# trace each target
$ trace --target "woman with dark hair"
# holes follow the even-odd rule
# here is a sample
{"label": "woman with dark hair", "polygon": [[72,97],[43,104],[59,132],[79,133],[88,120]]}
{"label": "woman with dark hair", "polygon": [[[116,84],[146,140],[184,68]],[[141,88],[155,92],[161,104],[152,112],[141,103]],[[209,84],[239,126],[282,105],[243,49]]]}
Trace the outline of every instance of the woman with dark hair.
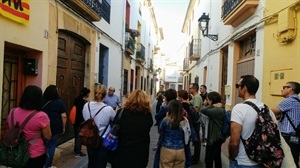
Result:
{"label": "woman with dark hair", "polygon": [[52,167],[52,163],[58,139],[65,131],[66,117],[66,108],[64,103],[62,99],[60,99],[58,92],[58,88],[54,85],[49,85],[45,90],[43,96],[44,100],[44,104],[42,110],[47,114],[50,119],[50,121],[52,136],[50,140],[46,142],[47,150],[48,153],[45,168],[47,168]]}
{"label": "woman with dark hair", "polygon": [[225,110],[222,104],[222,100],[221,96],[218,92],[214,92],[214,91],[207,94],[207,99],[208,105],[201,109],[201,113],[205,114],[209,119],[208,129],[207,136],[207,142],[205,160],[206,168],[213,168],[213,165],[218,168],[222,168],[221,155],[221,146],[224,141],[224,139],[222,138],[220,130],[223,124],[225,112]]}
{"label": "woman with dark hair", "polygon": [[143,168],[147,167],[149,155],[150,136],[149,133],[153,123],[151,112],[150,102],[147,95],[144,91],[140,90],[135,90],[129,95],[128,99],[124,105],[123,109],[119,109],[116,116],[117,118],[121,110],[123,110],[119,123],[120,127],[118,148],[112,158],[112,168],[122,168],[126,167],[137,168]]}
{"label": "woman with dark hair", "polygon": [[[42,90],[36,86],[30,85],[25,88],[20,101],[19,107],[12,109],[8,116],[6,121],[9,127],[14,126],[15,123],[19,123],[23,123],[28,116],[34,112],[38,111],[29,121],[26,125],[23,130],[24,135],[26,140],[29,141],[36,138],[35,142],[28,146],[30,157],[28,165],[26,167],[30,168],[32,167],[39,168],[43,168],[45,164],[46,160],[46,150],[43,139],[51,139],[50,121],[48,117],[45,113],[40,111],[42,106]],[[14,117],[14,123],[11,124],[11,122],[12,112]]]}
{"label": "woman with dark hair", "polygon": [[[171,88],[166,91],[165,92],[165,99],[163,104],[160,109],[158,113],[155,114],[155,118],[156,122],[158,125],[158,130],[160,125],[160,124],[163,119],[165,118],[167,113],[169,109],[168,105],[170,101],[175,100],[177,97],[177,91],[174,89]],[[162,145],[158,143],[154,148],[154,150],[157,150],[155,154],[154,165],[153,167],[155,168],[159,168],[160,150],[161,146]]]}
{"label": "woman with dark hair", "polygon": [[183,109],[180,101],[176,100],[173,100],[169,102],[169,110],[166,116],[162,121],[159,128],[159,132],[162,139],[161,147],[160,162],[160,168],[178,167],[182,168],[184,167],[185,159],[185,155],[184,146],[188,144],[189,139],[190,135],[190,129],[188,120],[183,115]]}
{"label": "woman with dark hair", "polygon": [[[111,121],[112,123],[116,114],[112,107],[110,106],[106,106],[106,105],[103,101],[107,93],[106,87],[104,85],[100,85],[96,84],[94,90],[94,99],[91,101],[85,104],[82,111],[84,120],[87,120],[92,116],[98,128],[99,132],[99,137],[103,139],[109,132],[109,125]],[[95,148],[94,148],[87,146],[88,158],[88,168],[106,168],[106,167],[108,160],[108,150],[107,150],[100,145],[99,147]],[[100,111],[96,116],[96,114],[100,109]],[[102,138],[100,136],[103,134]]]}
{"label": "woman with dark hair", "polygon": [[83,108],[84,105],[88,102],[88,98],[90,93],[90,89],[83,87],[81,91],[79,96],[74,100],[74,104],[76,107],[76,114],[75,123],[73,124],[74,130],[74,157],[82,157],[87,155],[83,153],[81,151],[81,144],[79,136],[79,126],[84,120],[82,112]]}

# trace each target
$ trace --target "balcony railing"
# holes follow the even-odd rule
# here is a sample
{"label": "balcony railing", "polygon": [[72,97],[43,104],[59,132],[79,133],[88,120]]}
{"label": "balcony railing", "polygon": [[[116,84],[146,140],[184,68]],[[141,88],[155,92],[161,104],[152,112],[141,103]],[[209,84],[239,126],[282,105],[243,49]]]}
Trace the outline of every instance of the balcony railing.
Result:
{"label": "balcony railing", "polygon": [[150,58],[148,58],[148,68],[150,72],[153,72],[153,60]]}
{"label": "balcony railing", "polygon": [[189,59],[185,58],[183,61],[183,69],[184,71],[188,71],[189,69]]}
{"label": "balcony railing", "polygon": [[200,59],[200,50],[201,52],[200,47],[200,39],[193,39],[190,44],[189,47],[190,50],[188,51],[190,51],[189,56],[190,56],[189,59],[192,60],[196,60]]}
{"label": "balcony railing", "polygon": [[140,43],[138,43],[137,46],[136,56],[136,60],[140,62],[141,63],[143,63],[145,60],[145,47]]}
{"label": "balcony railing", "polygon": [[100,0],[60,0],[70,6],[82,16],[87,19],[91,21],[100,21],[101,17],[101,3],[98,1]]}
{"label": "balcony railing", "polygon": [[111,7],[109,3],[108,4],[106,0],[102,0],[101,9],[101,15],[103,18],[104,19],[109,23],[110,23],[110,15]]}
{"label": "balcony railing", "polygon": [[226,18],[243,0],[225,0],[223,5],[222,8],[222,19]]}
{"label": "balcony railing", "polygon": [[178,77],[178,81],[176,82],[180,83],[183,83],[183,76],[182,75]]}
{"label": "balcony railing", "polygon": [[125,52],[130,55],[134,55],[135,49],[135,40],[131,37],[129,32],[126,32],[125,37]]}
{"label": "balcony railing", "polygon": [[231,25],[234,27],[238,26],[241,23],[251,16],[255,11],[259,3],[259,0],[224,0],[224,2],[222,8],[222,13],[221,18],[222,18],[225,25]]}

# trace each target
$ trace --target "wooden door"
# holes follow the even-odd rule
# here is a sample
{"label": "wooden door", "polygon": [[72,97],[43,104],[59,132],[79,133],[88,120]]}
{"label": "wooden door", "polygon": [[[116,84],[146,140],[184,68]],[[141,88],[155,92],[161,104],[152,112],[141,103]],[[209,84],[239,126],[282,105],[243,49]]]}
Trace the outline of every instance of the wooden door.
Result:
{"label": "wooden door", "polygon": [[[74,99],[78,96],[81,90],[84,85],[85,65],[85,45],[80,40],[75,37],[70,35],[63,32],[59,32],[58,45],[57,66],[56,85],[57,85],[60,97],[64,100],[67,110],[67,115],[69,112],[69,110],[73,104]],[[69,139],[73,136],[73,128],[68,122],[66,128],[66,132],[62,137],[60,142],[63,142]]]}

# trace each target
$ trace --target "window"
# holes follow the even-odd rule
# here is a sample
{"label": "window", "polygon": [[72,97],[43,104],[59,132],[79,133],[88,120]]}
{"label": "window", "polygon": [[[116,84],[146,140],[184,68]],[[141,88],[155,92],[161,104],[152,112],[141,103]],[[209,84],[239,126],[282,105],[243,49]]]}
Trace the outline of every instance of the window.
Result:
{"label": "window", "polygon": [[111,1],[109,0],[102,0],[101,5],[101,14],[102,18],[108,22],[109,23],[110,23],[110,19],[111,5]]}
{"label": "window", "polygon": [[254,35],[256,34],[252,35],[241,41],[240,40],[240,44],[241,52],[240,59],[252,57],[256,56],[255,55],[255,51],[256,39],[256,35]]}

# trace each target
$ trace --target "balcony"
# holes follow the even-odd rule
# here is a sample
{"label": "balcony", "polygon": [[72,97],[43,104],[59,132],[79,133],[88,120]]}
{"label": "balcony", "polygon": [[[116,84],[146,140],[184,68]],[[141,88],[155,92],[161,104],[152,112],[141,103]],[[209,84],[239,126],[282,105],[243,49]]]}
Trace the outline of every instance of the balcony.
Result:
{"label": "balcony", "polygon": [[125,52],[130,55],[134,55],[135,51],[135,40],[131,37],[129,32],[126,32],[125,37]]}
{"label": "balcony", "polygon": [[147,67],[150,72],[153,72],[153,60],[150,58],[148,58],[148,67]]}
{"label": "balcony", "polygon": [[230,25],[234,27],[238,26],[241,23],[247,19],[254,14],[255,10],[259,3],[259,0],[224,0],[224,2],[222,8],[222,16],[221,16],[225,25]]}
{"label": "balcony", "polygon": [[145,61],[145,47],[140,43],[138,43],[137,46],[136,56],[136,60],[141,63],[144,63]]}
{"label": "balcony", "polygon": [[100,0],[60,0],[65,3],[71,7],[76,11],[82,16],[87,19],[91,21],[100,21],[101,17],[101,3],[98,1]]}
{"label": "balcony", "polygon": [[185,71],[189,71],[189,59],[185,58],[183,61],[183,70]]}
{"label": "balcony", "polygon": [[189,58],[190,60],[194,60],[195,61],[200,59],[200,50],[201,52],[200,47],[200,39],[192,39],[192,41],[189,45],[189,50],[190,48],[189,53]]}

